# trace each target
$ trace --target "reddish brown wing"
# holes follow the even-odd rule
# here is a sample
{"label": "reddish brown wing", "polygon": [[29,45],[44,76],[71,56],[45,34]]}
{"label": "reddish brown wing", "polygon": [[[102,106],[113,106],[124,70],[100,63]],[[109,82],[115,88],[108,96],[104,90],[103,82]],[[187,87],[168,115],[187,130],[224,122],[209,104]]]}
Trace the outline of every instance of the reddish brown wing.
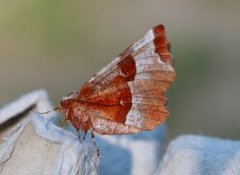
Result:
{"label": "reddish brown wing", "polygon": [[[104,68],[87,82],[82,86],[78,99],[86,102],[89,104],[87,110],[95,111],[96,117],[100,117],[103,120],[119,123],[142,130],[150,130],[164,121],[168,114],[168,112],[165,107],[166,99],[164,95],[167,89],[172,83],[175,77],[175,72],[172,64],[173,62],[172,57],[169,51],[169,44],[167,41],[163,25],[158,25],[145,34],[144,37],[132,45],[116,58],[114,61]],[[121,134],[112,132],[111,134]]]}

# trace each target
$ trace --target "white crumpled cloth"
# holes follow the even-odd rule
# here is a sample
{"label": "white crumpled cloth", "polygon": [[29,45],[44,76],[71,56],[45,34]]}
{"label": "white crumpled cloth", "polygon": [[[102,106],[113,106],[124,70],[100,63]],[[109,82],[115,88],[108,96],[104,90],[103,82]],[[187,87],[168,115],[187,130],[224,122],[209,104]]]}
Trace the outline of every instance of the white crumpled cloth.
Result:
{"label": "white crumpled cloth", "polygon": [[160,164],[160,166],[156,174],[159,175],[240,175],[240,141],[225,140],[223,139],[191,135],[184,135],[179,137],[172,141],[168,147],[166,152]]}

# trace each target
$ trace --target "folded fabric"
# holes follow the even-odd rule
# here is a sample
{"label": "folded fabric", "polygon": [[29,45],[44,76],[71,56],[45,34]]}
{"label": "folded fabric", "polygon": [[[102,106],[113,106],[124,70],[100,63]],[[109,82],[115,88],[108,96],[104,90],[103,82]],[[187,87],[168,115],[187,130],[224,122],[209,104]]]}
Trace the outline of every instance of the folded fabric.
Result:
{"label": "folded fabric", "polygon": [[225,140],[216,138],[188,135],[179,137],[170,143],[164,156],[160,164],[160,166],[156,174],[157,175],[240,175],[240,142],[238,141]]}

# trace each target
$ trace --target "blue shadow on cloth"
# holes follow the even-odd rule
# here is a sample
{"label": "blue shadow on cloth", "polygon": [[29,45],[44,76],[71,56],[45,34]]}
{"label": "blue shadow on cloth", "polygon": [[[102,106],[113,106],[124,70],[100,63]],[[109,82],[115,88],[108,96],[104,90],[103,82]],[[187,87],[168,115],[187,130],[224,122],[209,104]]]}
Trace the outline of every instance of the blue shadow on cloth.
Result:
{"label": "blue shadow on cloth", "polygon": [[98,137],[97,136],[96,141],[98,146],[100,150],[100,155],[101,159],[100,163],[99,170],[100,175],[120,175],[124,174],[125,175],[129,175],[131,174],[132,160],[131,154],[128,150],[116,145],[114,145]]}
{"label": "blue shadow on cloth", "polygon": [[[157,167],[159,162],[160,162],[166,135],[167,126],[164,124],[151,131],[143,131],[137,134],[129,135],[115,136],[106,136],[106,140],[104,136],[96,136],[96,142],[98,147],[100,151],[100,164],[99,169],[100,175],[123,175],[121,174],[127,175],[136,174],[136,170],[133,170],[133,168],[145,168],[141,165],[147,166],[153,173]],[[139,161],[143,164],[137,165],[141,167],[136,167],[136,163],[136,159],[142,159]],[[156,166],[152,165],[156,163]],[[108,139],[110,138],[110,142]]]}

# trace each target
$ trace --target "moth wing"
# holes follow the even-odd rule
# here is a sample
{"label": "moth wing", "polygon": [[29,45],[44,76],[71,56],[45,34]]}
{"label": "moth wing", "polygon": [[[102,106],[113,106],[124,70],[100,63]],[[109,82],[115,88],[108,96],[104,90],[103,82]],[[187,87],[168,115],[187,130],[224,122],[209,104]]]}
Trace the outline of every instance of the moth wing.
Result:
{"label": "moth wing", "polygon": [[100,71],[87,82],[83,86],[80,91],[79,99],[88,103],[88,109],[96,112],[99,117],[115,122],[134,127],[143,130],[150,130],[164,121],[168,114],[168,112],[165,107],[166,101],[164,94],[175,78],[175,71],[173,67],[173,60],[166,37],[163,25],[158,25],[149,31],[139,40],[128,48],[111,63]]}

